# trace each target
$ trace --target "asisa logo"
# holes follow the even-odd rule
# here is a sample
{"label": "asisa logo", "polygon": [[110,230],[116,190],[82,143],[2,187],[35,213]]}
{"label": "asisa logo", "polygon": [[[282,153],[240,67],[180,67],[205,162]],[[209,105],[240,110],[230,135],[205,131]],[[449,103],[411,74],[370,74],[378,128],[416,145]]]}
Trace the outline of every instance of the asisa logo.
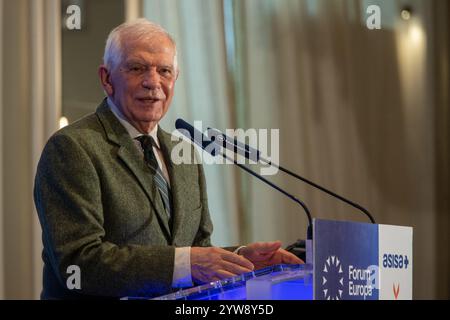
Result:
{"label": "asisa logo", "polygon": [[409,260],[407,256],[408,255],[396,254],[384,254],[383,257],[383,266],[384,268],[397,269],[407,269],[409,264]]}
{"label": "asisa logo", "polygon": [[338,257],[334,256],[329,256],[324,264],[322,278],[322,282],[324,298],[326,300],[341,300],[344,288],[344,275],[341,262]]}

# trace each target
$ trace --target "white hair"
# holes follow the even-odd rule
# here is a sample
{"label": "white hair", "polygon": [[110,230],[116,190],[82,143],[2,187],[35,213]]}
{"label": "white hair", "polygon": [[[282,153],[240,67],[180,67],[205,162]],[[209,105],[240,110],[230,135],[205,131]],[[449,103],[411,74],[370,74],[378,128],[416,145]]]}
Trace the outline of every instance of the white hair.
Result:
{"label": "white hair", "polygon": [[156,35],[163,35],[167,37],[173,45],[175,49],[174,62],[174,68],[176,71],[178,66],[177,59],[177,54],[176,43],[173,38],[163,27],[144,18],[141,18],[130,22],[123,23],[112,30],[108,36],[106,43],[103,59],[103,63],[111,70],[121,63],[123,56],[123,39],[126,37],[131,37],[134,39]]}

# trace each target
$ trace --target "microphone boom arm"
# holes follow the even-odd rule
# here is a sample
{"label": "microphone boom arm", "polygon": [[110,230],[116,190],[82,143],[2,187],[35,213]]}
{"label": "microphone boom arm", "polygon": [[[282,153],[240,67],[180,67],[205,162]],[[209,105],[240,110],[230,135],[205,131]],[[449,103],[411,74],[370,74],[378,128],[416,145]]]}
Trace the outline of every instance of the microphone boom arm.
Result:
{"label": "microphone boom arm", "polygon": [[291,171],[281,166],[266,159],[261,156],[261,152],[257,149],[253,148],[246,144],[238,141],[236,138],[232,138],[228,136],[216,129],[212,128],[208,128],[208,134],[222,139],[224,148],[232,150],[236,153],[241,155],[248,159],[251,159],[256,161],[260,161],[269,165],[277,168],[285,173],[298,179],[334,197],[359,210],[365,214],[370,220],[374,224],[376,223],[375,220],[368,210],[354,202],[339,195]]}
{"label": "microphone boom arm", "polygon": [[303,177],[302,177],[295,173],[283,167],[265,159],[261,157],[260,160],[261,160],[267,164],[275,167],[289,175],[290,175],[316,188],[352,206],[358,209],[364,213],[365,213],[372,223],[375,224],[375,220],[368,210],[357,204],[321,186]]}
{"label": "microphone boom arm", "polygon": [[311,214],[308,208],[305,203],[289,193],[285,191],[276,185],[260,175],[259,175],[250,169],[243,165],[239,163],[234,159],[232,159],[226,155],[222,152],[218,153],[224,158],[231,161],[240,168],[255,177],[267,184],[278,191],[292,200],[301,206],[305,212],[307,216],[308,222],[307,235],[307,239],[312,239],[312,221]]}

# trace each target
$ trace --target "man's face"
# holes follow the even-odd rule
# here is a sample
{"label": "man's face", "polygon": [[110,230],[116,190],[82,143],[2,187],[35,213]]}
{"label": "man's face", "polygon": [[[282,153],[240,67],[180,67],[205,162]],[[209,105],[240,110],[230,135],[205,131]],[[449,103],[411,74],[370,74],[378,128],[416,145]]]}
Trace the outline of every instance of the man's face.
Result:
{"label": "man's face", "polygon": [[174,65],[175,49],[171,41],[164,35],[157,35],[150,38],[135,40],[123,41],[123,55],[120,63],[111,70],[105,70],[107,85],[101,74],[103,85],[108,94],[127,119],[138,129],[142,132],[147,132],[153,128],[161,119],[166,113],[173,98],[175,82],[178,76],[178,70],[176,70]]}

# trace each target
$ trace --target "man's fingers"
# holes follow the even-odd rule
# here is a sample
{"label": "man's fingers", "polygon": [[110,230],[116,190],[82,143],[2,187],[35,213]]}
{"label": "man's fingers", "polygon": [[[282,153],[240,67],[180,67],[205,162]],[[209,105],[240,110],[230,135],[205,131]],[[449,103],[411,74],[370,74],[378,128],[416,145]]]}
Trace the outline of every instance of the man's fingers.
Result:
{"label": "man's fingers", "polygon": [[224,270],[232,273],[236,275],[239,275],[245,273],[254,271],[253,270],[253,268],[251,269],[244,267],[241,266],[237,264],[230,262],[224,260],[222,264],[223,264]]}
{"label": "man's fingers", "polygon": [[252,271],[254,268],[254,266],[250,261],[243,257],[233,253],[227,252],[228,253],[224,253],[222,257],[224,261],[230,262],[238,265],[249,270],[248,272]]}
{"label": "man's fingers", "polygon": [[280,250],[282,257],[283,263],[296,264],[304,264],[304,261],[299,258],[293,254],[283,249]]}
{"label": "man's fingers", "polygon": [[191,274],[193,279],[197,281],[208,282],[215,281],[232,277],[245,273],[250,272],[254,270],[254,265],[244,257],[220,248],[212,247],[211,248],[191,247]]}

